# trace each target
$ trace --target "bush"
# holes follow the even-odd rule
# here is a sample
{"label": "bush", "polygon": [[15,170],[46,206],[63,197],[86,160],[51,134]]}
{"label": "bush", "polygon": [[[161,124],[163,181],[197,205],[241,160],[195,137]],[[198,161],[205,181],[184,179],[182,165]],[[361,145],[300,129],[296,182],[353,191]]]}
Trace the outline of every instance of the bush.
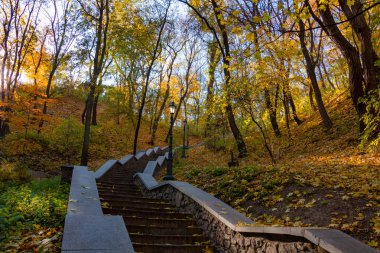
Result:
{"label": "bush", "polygon": [[5,160],[1,160],[3,161],[0,161],[0,182],[19,181],[24,181],[29,179],[29,176],[26,165],[20,162],[14,162],[12,163]]}
{"label": "bush", "polygon": [[73,162],[79,159],[81,152],[83,137],[83,127],[81,123],[76,118],[70,117],[64,121],[54,129],[52,135],[50,139],[50,144],[53,149],[57,151],[69,160],[70,159],[74,160]]}

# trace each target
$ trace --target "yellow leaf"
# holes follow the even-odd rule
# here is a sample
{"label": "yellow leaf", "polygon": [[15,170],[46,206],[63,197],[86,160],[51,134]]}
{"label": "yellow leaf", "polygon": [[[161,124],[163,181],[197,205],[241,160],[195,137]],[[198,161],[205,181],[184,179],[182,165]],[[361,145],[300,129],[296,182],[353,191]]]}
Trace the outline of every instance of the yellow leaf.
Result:
{"label": "yellow leaf", "polygon": [[247,35],[247,39],[249,42],[253,42],[255,38],[255,37],[254,33],[250,33]]}

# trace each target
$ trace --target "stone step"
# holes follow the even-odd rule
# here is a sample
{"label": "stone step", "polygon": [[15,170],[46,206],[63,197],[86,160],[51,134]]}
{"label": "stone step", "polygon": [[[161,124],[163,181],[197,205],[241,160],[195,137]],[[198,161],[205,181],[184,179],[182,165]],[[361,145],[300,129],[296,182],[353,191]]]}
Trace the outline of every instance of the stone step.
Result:
{"label": "stone step", "polygon": [[115,183],[103,181],[101,181],[97,182],[98,185],[105,186],[109,186],[113,187],[111,186],[123,187],[128,188],[126,187],[136,188],[137,186],[136,184],[131,182],[129,183],[119,182],[115,182]]}
{"label": "stone step", "polygon": [[163,202],[163,203],[148,202],[132,201],[102,201],[102,205],[106,205],[106,207],[120,208],[127,207],[140,207],[148,209],[173,209],[173,207],[171,204]]}
{"label": "stone step", "polygon": [[124,192],[122,191],[137,192],[141,192],[141,190],[136,187],[132,187],[118,186],[116,185],[112,186],[98,185],[98,190],[106,189],[107,190],[113,190],[114,192],[117,191]]}
{"label": "stone step", "polygon": [[159,244],[151,244],[133,243],[134,250],[137,252],[152,253],[158,253],[156,252],[165,253],[198,253],[205,252],[207,246],[203,245],[179,245]]}
{"label": "stone step", "polygon": [[195,227],[196,225],[195,221],[191,219],[178,219],[172,218],[166,219],[159,217],[161,218],[147,218],[131,216],[123,216],[124,221],[127,226],[131,225],[135,225],[156,226],[162,226],[168,228],[176,228],[181,229],[189,227]]}
{"label": "stone step", "polygon": [[118,184],[110,185],[98,184],[97,187],[99,189],[109,189],[126,190],[130,190],[141,191],[136,185],[132,187],[130,186],[116,185]]}
{"label": "stone step", "polygon": [[198,227],[183,227],[182,229],[166,227],[162,226],[154,226],[132,225],[126,225],[127,229],[129,233],[135,234],[140,233],[140,234],[161,235],[169,235],[188,236],[203,235],[203,230]]}
{"label": "stone step", "polygon": [[130,234],[131,240],[134,243],[144,243],[148,242],[151,244],[172,244],[176,245],[183,244],[206,244],[207,242],[205,236],[203,235],[186,236],[182,235],[157,235],[137,234]]}
{"label": "stone step", "polygon": [[[103,182],[107,181],[108,183],[108,181],[119,182],[125,184],[125,183],[129,184],[133,183],[132,181],[128,181],[125,179],[129,177],[127,176],[123,176],[117,177],[111,176],[113,177],[107,177],[107,176],[103,178],[102,179]],[[103,181],[104,180],[106,181]]]}
{"label": "stone step", "polygon": [[137,191],[117,191],[110,189],[99,189],[99,191],[98,191],[100,196],[109,197],[144,197],[144,196],[141,192]]}
{"label": "stone step", "polygon": [[100,199],[101,197],[101,201],[111,202],[114,201],[121,201],[125,202],[134,201],[153,203],[169,203],[159,199],[145,198],[147,197],[132,195],[133,196],[124,195],[120,195],[118,196],[110,194],[101,194]]}
{"label": "stone step", "polygon": [[[102,177],[99,181],[110,182],[113,180],[111,179],[121,179],[125,180],[132,181],[131,176],[126,174],[106,174],[106,175]],[[117,180],[116,182],[118,182]]]}
{"label": "stone step", "polygon": [[167,211],[166,209],[160,210],[152,210],[132,208],[117,209],[107,208],[103,208],[103,214],[118,215],[133,216],[151,218],[156,218],[158,217],[166,219],[176,217],[174,218],[190,219],[191,215],[189,214],[179,213],[169,209]]}
{"label": "stone step", "polygon": [[177,211],[176,210],[173,206],[164,208],[156,207],[143,207],[136,205],[138,206],[109,206],[109,204],[105,204],[107,205],[103,205],[103,209],[123,210],[130,210],[148,212],[157,212],[155,213],[162,212],[164,213],[171,212],[173,213]]}

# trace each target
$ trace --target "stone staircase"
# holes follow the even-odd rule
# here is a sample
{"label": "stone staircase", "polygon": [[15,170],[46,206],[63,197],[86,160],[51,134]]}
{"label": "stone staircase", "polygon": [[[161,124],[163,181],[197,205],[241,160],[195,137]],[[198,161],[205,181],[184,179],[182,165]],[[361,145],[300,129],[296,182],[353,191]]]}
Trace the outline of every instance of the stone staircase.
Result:
{"label": "stone staircase", "polygon": [[97,181],[97,186],[104,215],[121,215],[124,221],[133,245],[134,251],[147,253],[156,252],[170,253],[173,252],[183,253],[190,252],[212,252],[208,241],[201,228],[198,227],[190,214],[177,212],[175,207],[166,200],[162,200],[144,197],[142,191],[134,182],[133,176],[142,170],[135,168],[130,168],[126,169],[120,166],[115,166]]}
{"label": "stone staircase", "polygon": [[379,253],[376,250],[340,231],[331,229],[306,227],[283,227],[263,226],[256,223],[217,198],[185,182],[177,181],[158,182],[154,176],[167,165],[167,148],[156,147],[146,151],[142,151],[135,155],[128,155],[119,160],[109,160],[94,172],[83,166],[62,166],[62,181],[71,181],[70,192],[61,250],[62,253],[86,253],[91,252],[114,253],[153,252],[157,253],[176,252],[236,252],[310,253]]}

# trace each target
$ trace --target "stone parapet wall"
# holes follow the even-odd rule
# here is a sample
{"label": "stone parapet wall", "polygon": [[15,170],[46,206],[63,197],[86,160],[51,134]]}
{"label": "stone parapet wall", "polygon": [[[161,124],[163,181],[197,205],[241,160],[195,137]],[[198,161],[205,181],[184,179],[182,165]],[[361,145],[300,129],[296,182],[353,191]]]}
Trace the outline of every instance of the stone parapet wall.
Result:
{"label": "stone parapet wall", "polygon": [[216,252],[231,252],[242,253],[246,252],[253,253],[255,252],[260,253],[322,253],[327,252],[303,238],[292,236],[271,236],[267,234],[255,234],[254,236],[247,234],[245,235],[235,231],[218,219],[207,210],[192,199],[169,184],[150,190],[146,189],[139,179],[135,181],[139,184],[145,195],[154,198],[168,200],[177,207],[180,212],[187,213],[191,213],[199,226],[203,229],[210,240]]}

